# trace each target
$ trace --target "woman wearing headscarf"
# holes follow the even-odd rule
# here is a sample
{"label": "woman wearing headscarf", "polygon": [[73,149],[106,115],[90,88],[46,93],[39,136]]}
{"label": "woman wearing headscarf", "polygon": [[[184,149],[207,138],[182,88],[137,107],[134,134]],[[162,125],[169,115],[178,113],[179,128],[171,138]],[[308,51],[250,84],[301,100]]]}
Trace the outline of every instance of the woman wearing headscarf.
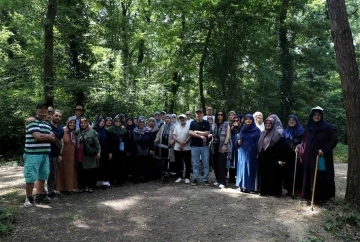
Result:
{"label": "woman wearing headscarf", "polygon": [[212,142],[212,149],[214,166],[216,181],[219,185],[218,187],[221,189],[226,187],[226,181],[227,169],[226,169],[228,153],[231,152],[232,147],[230,137],[230,126],[228,121],[227,121],[225,112],[221,111],[216,111],[215,118],[215,126],[213,131]]}
{"label": "woman wearing headscarf", "polygon": [[130,133],[136,128],[136,124],[134,122],[133,118],[129,117],[126,119],[126,128],[127,128],[129,133]]}
{"label": "woman wearing headscarf", "polygon": [[98,138],[101,148],[101,152],[99,162],[100,168],[99,177],[98,177],[102,182],[103,189],[110,187],[110,183],[111,173],[112,169],[110,161],[109,152],[108,133],[106,128],[105,125],[106,120],[103,118],[99,118],[96,122],[93,128],[97,133],[98,134]]}
{"label": "woman wearing headscarf", "polygon": [[240,132],[237,136],[236,143],[238,150],[238,159],[237,172],[236,185],[240,187],[241,192],[248,193],[257,191],[257,176],[258,170],[257,151],[257,146],[260,136],[261,131],[256,125],[253,116],[250,114],[245,115],[244,125]]}
{"label": "woman wearing headscarf", "polygon": [[268,117],[274,119],[275,123],[275,127],[280,134],[283,134],[283,130],[284,131],[282,123],[280,119],[277,115],[273,114]]}
{"label": "woman wearing headscarf", "polygon": [[80,129],[76,133],[76,138],[77,142],[76,149],[76,157],[78,164],[78,177],[79,187],[80,191],[84,189],[91,194],[96,185],[96,177],[97,169],[99,166],[99,162],[101,151],[101,147],[99,141],[97,132],[93,129],[91,129],[88,122],[86,118],[82,117],[80,121]]}
{"label": "woman wearing headscarf", "polygon": [[228,114],[228,121],[231,126],[232,123],[235,116],[236,118],[236,112],[234,111],[230,111]]}
{"label": "woman wearing headscarf", "polygon": [[154,142],[152,138],[151,130],[147,127],[145,127],[145,121],[142,119],[138,119],[138,125],[131,134],[131,140],[133,143],[132,147],[133,163],[133,179],[134,183],[140,182],[148,182],[149,176],[149,155],[153,155],[154,147]]}
{"label": "woman wearing headscarf", "polygon": [[310,201],[312,194],[312,188],[314,179],[316,160],[317,155],[319,155],[319,163],[318,167],[314,201],[319,202],[326,202],[335,196],[335,191],[333,154],[333,150],[336,146],[338,141],[336,129],[330,124],[324,121],[324,115],[323,110],[320,106],[313,108],[310,114],[306,130],[303,135],[299,154],[304,166],[304,171],[302,193],[302,198]]}
{"label": "woman wearing headscarf", "polygon": [[110,117],[106,117],[105,122],[105,127],[107,128],[112,126],[112,118]]}
{"label": "woman wearing headscarf", "polygon": [[259,188],[260,196],[282,196],[282,188],[281,167],[284,162],[284,146],[285,140],[282,136],[280,132],[276,128],[276,121],[272,118],[267,118],[265,121],[265,129],[261,132],[260,137],[258,143],[258,147],[259,177]]}
{"label": "woman wearing headscarf", "polygon": [[[304,133],[304,129],[301,125],[296,115],[290,115],[287,120],[288,125],[286,129],[284,130],[283,135],[285,139],[285,146],[286,160],[285,158],[286,163],[283,167],[284,173],[284,187],[287,191],[287,195],[291,195],[292,193],[294,178],[296,152],[298,148],[298,146],[301,142],[303,133]],[[295,178],[296,176],[295,183],[295,191],[301,192],[302,188],[302,184],[303,168],[302,164],[298,161],[296,163],[297,164]]]}
{"label": "woman wearing headscarf", "polygon": [[175,126],[179,124],[179,122],[178,122],[176,114],[171,114],[171,121],[172,125],[174,125]]}
{"label": "woman wearing headscarf", "polygon": [[58,163],[56,178],[56,190],[61,192],[61,194],[68,195],[76,189],[78,189],[78,185],[75,159],[76,135],[75,137],[76,127],[76,122],[75,118],[71,117],[67,121],[64,130],[64,135],[63,139],[64,143],[62,157],[63,157],[62,161]]}
{"label": "woman wearing headscarf", "polygon": [[[174,127],[175,127],[171,122],[171,116],[167,113],[164,120],[164,125],[162,125],[157,134],[155,141],[155,143],[158,143],[164,145],[168,147],[168,149],[162,148],[157,148],[155,149],[155,153],[159,156],[165,159],[170,159],[170,162],[174,162],[175,160],[173,146],[174,145],[173,136]],[[163,170],[167,168],[167,164],[166,161],[163,165]]]}
{"label": "woman wearing headscarf", "polygon": [[265,129],[263,119],[263,114],[260,112],[258,111],[253,114],[253,115],[256,125],[260,130],[261,131],[263,131]]}
{"label": "woman wearing headscarf", "polygon": [[129,136],[128,131],[122,123],[121,120],[122,120],[120,116],[116,116],[113,120],[113,125],[108,128],[109,150],[109,157],[112,162],[111,167],[112,171],[111,172],[111,178],[113,181],[115,186],[120,186],[124,184],[127,176],[127,165],[128,155],[131,151],[129,140]]}
{"label": "woman wearing headscarf", "polygon": [[241,119],[238,116],[233,118],[232,123],[230,127],[231,139],[232,146],[232,150],[231,155],[229,155],[230,160],[229,161],[229,183],[236,183],[235,178],[237,172],[238,160],[238,145],[235,143],[237,142],[236,139],[239,132],[241,131],[242,127]]}

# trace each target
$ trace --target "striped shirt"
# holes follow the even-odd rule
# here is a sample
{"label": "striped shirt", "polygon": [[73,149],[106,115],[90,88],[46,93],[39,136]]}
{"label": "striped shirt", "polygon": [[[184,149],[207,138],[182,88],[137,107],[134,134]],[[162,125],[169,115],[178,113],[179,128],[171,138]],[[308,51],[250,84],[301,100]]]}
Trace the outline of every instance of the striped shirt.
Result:
{"label": "striped shirt", "polygon": [[51,150],[51,147],[50,142],[41,142],[35,139],[32,134],[35,132],[39,132],[42,134],[50,134],[51,130],[51,126],[50,125],[47,121],[43,121],[35,117],[35,121],[29,122],[26,126],[25,150],[26,155],[27,154],[49,154]]}

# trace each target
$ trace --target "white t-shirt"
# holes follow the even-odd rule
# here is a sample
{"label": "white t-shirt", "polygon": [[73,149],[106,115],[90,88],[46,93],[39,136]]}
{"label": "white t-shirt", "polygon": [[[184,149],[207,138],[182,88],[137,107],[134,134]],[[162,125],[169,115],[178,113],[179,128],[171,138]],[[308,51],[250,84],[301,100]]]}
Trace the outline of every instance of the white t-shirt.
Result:
{"label": "white t-shirt", "polygon": [[[189,135],[189,132],[190,124],[187,123],[183,126],[180,124],[174,127],[173,135],[176,135],[177,139],[181,141],[182,142],[186,141]],[[183,150],[184,151],[186,151],[191,150],[190,143],[190,142],[186,144]],[[174,150],[180,151],[180,144],[177,142],[176,141],[174,148]]]}
{"label": "white t-shirt", "polygon": [[190,119],[186,121],[186,125],[189,125],[190,127],[190,123],[195,119]]}

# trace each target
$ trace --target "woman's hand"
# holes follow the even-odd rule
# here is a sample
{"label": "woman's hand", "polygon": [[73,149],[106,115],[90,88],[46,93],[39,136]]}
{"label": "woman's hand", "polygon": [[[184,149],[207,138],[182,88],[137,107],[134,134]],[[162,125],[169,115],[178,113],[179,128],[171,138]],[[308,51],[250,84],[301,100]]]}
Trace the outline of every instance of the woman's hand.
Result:
{"label": "woman's hand", "polygon": [[226,145],[224,144],[221,149],[221,153],[223,154],[226,150]]}
{"label": "woman's hand", "polygon": [[318,152],[319,156],[323,156],[324,154],[322,150],[320,149]]}
{"label": "woman's hand", "polygon": [[238,145],[241,145],[242,144],[242,140],[239,139],[238,141]]}
{"label": "woman's hand", "polygon": [[155,139],[154,142],[157,143],[160,141],[157,139]]}
{"label": "woman's hand", "polygon": [[109,153],[109,160],[112,160],[112,153]]}
{"label": "woman's hand", "polygon": [[96,155],[96,159],[99,160],[100,158],[100,153],[97,153]]}

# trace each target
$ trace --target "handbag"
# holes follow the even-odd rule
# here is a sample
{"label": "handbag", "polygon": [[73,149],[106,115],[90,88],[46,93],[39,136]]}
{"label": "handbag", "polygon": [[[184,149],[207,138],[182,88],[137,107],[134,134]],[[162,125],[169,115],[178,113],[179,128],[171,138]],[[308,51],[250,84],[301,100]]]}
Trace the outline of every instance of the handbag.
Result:
{"label": "handbag", "polygon": [[318,165],[317,170],[320,171],[326,171],[325,162],[324,156],[319,156],[318,161]]}
{"label": "handbag", "polygon": [[90,145],[86,143],[84,136],[82,135],[84,147],[84,153],[87,155],[95,155],[99,152],[97,152],[97,148],[94,144]]}

